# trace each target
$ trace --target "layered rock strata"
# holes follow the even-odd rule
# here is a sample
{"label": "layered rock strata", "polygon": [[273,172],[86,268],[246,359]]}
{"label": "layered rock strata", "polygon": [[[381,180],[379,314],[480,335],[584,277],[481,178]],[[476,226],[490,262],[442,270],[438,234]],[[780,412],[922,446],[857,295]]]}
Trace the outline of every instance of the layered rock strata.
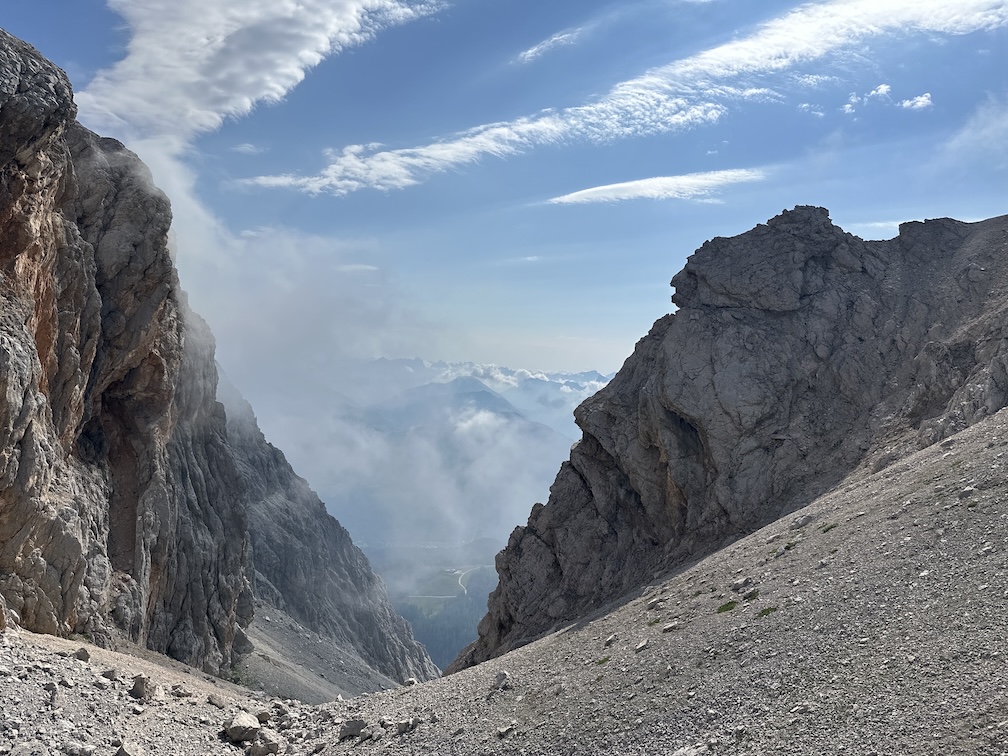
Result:
{"label": "layered rock strata", "polygon": [[706,553],[807,502],[861,465],[878,470],[912,450],[941,440],[1006,406],[1008,383],[1008,216],[970,224],[948,219],[902,224],[897,239],[866,242],[834,226],[823,208],[797,207],[739,236],[707,241],[672,280],[677,311],[658,320],[610,384],[579,407],[574,415],[584,435],[560,469],[546,505],[535,504],[526,526],[516,528],[497,560],[500,581],[479,628],[480,638],[452,665],[454,670],[501,654],[650,580],[656,572]]}
{"label": "layered rock strata", "polygon": [[[293,476],[280,454],[259,437],[251,452],[245,433],[233,447],[223,406],[218,401],[213,339],[206,324],[187,308],[167,246],[171,207],[143,164],[119,142],[97,136],[78,124],[67,77],[28,45],[0,30],[0,557],[0,626],[12,621],[34,631],[63,635],[78,634],[108,646],[123,638],[219,674],[250,648],[243,632],[253,616],[249,558],[249,515],[285,557],[327,571],[328,547],[345,541],[349,561],[339,561],[342,581],[322,580],[328,603],[318,601],[318,585],[308,577],[274,583],[287,605],[315,611],[320,625],[345,609],[336,596],[343,587],[355,589],[345,601],[358,607],[341,626],[381,669],[396,679],[434,676],[437,670],[390,607],[383,588],[363,558],[354,558],[349,539],[316,500],[306,504],[296,484],[299,515],[289,516],[295,505],[276,494],[271,482]],[[259,548],[265,566],[269,549]]]}

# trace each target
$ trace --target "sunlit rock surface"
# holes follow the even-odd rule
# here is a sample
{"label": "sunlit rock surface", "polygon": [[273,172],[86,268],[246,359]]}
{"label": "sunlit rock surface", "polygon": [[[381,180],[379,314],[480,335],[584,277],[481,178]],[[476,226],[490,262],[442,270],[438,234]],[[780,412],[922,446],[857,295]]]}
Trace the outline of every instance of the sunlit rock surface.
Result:
{"label": "sunlit rock surface", "polygon": [[[257,460],[246,443],[238,456],[230,443],[223,405],[218,403],[213,339],[205,323],[187,309],[167,247],[171,207],[140,160],[115,140],[101,138],[78,125],[67,76],[30,47],[0,30],[0,523],[0,625],[15,622],[30,630],[59,635],[77,634],[109,646],[123,638],[219,674],[250,648],[242,629],[253,619],[248,520],[270,519],[270,536],[283,546],[285,559],[329,573],[323,547],[347,536],[317,505],[305,503],[297,517],[288,516],[294,504],[270,495],[265,477],[293,477],[278,451]],[[344,583],[278,580],[275,585],[287,605],[331,620],[338,590],[353,583],[358,612],[343,621],[346,635],[368,652],[368,659],[396,679],[436,674],[428,658],[390,608],[383,588],[363,558],[340,562]],[[329,604],[297,593],[308,588],[324,592]]]}
{"label": "sunlit rock surface", "polygon": [[832,224],[825,208],[797,207],[739,236],[707,241],[672,280],[677,311],[657,321],[612,382],[575,411],[584,436],[559,471],[547,504],[533,507],[527,526],[517,528],[497,560],[500,582],[480,627],[480,638],[452,665],[457,669],[501,654],[649,580],[657,570],[708,552],[813,499],[860,465],[878,470],[917,448],[937,442],[1004,407],[1008,393],[1008,216],[970,224],[948,219],[902,224],[897,239],[866,243]]}
{"label": "sunlit rock surface", "polygon": [[229,663],[235,634],[251,617],[240,614],[249,588],[244,572],[247,545],[238,474],[227,451],[224,417],[216,403],[211,346],[189,336],[166,242],[171,215],[167,199],[153,187],[144,165],[118,142],[97,137],[76,124],[66,76],[25,45],[5,35],[0,38],[0,260],[2,309],[0,359],[3,363],[4,396],[0,411],[0,592],[25,627],[51,633],[75,633],[110,641],[115,629],[137,642],[216,672]]}

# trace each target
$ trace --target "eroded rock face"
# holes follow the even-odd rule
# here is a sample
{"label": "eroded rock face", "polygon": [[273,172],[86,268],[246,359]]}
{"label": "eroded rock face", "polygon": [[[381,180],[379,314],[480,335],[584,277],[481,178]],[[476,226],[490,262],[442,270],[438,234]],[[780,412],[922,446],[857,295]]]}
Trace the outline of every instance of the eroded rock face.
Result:
{"label": "eroded rock face", "polygon": [[180,300],[177,277],[167,250],[170,206],[139,159],[114,140],[99,138],[76,123],[70,86],[64,75],[29,46],[0,31],[0,369],[4,392],[0,402],[0,593],[23,627],[46,633],[79,633],[107,643],[117,634],[214,672],[230,663],[234,636],[251,617],[239,611],[251,595],[244,572],[247,544],[240,478],[227,446],[225,418],[215,399],[216,379],[212,338]]}
{"label": "eroded rock face", "polygon": [[226,408],[229,439],[246,488],[254,594],[296,618],[303,625],[351,649],[373,668],[400,683],[412,677],[427,681],[441,675],[423,647],[415,640],[407,623],[393,610],[382,581],[374,574],[365,555],[353,543],[348,532],[327,511],[307,482],[295,474],[281,451],[268,443],[260,430],[251,406],[223,376],[219,395]]}
{"label": "eroded rock face", "polygon": [[[121,636],[212,672],[221,672],[250,647],[243,631],[253,617],[252,574],[264,595],[309,627],[347,644],[379,671],[395,679],[435,677],[438,671],[389,603],[383,586],[346,532],[259,431],[250,407],[241,400],[231,427],[217,398],[218,379],[211,330],[186,304],[167,247],[171,208],[140,160],[117,141],[99,137],[75,123],[71,90],[64,74],[27,45],[0,31],[0,381],[0,630],[11,618],[30,630],[54,634],[80,633],[108,646]],[[249,562],[250,528],[258,557],[254,574]]]}
{"label": "eroded rock face", "polygon": [[656,571],[712,550],[812,499],[860,465],[877,470],[916,448],[937,442],[1005,406],[1008,386],[1008,216],[972,224],[947,219],[903,224],[897,239],[868,243],[833,226],[825,209],[799,206],[735,238],[717,238],[704,244],[672,280],[678,312],[659,319],[612,382],[575,412],[583,437],[559,472],[547,504],[533,507],[527,526],[517,528],[496,563],[501,580],[479,629],[480,637],[452,666],[458,669],[500,654],[651,579]]}

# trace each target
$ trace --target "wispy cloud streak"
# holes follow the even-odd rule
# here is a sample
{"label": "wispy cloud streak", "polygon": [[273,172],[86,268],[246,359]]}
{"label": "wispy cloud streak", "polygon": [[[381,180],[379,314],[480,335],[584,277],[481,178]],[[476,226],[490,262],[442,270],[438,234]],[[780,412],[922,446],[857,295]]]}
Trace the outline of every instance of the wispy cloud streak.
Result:
{"label": "wispy cloud streak", "polygon": [[532,62],[543,55],[556,48],[575,44],[582,34],[584,29],[577,28],[560,32],[530,48],[520,53],[517,57],[517,61],[521,63],[527,64]]}
{"label": "wispy cloud streak", "polygon": [[729,185],[763,180],[767,175],[764,171],[756,169],[734,169],[675,176],[658,177],[593,187],[550,199],[549,204],[582,204],[604,202],[614,202],[638,199],[664,200],[669,199],[713,201],[718,190]]}
{"label": "wispy cloud streak", "polygon": [[133,0],[109,0],[109,6],[125,19],[131,33],[126,57],[107,70],[101,71],[77,97],[81,119],[91,127],[130,141],[155,139],[179,153],[198,135],[218,129],[227,118],[247,115],[259,103],[277,102],[304,79],[306,72],[327,57],[370,40],[383,29],[429,15],[441,6],[440,0],[253,0],[237,3],[226,0],[174,0],[170,2],[137,2]]}
{"label": "wispy cloud streak", "polygon": [[283,187],[315,194],[326,192],[341,196],[366,188],[388,191],[418,184],[435,174],[477,162],[486,157],[505,157],[529,151],[537,146],[588,141],[598,142],[672,132],[715,123],[727,113],[735,99],[769,91],[753,84],[761,78],[781,74],[881,36],[922,33],[956,35],[1008,26],[1008,2],[992,0],[965,0],[952,4],[939,0],[840,0],[829,3],[803,6],[759,27],[753,34],[654,69],[615,86],[605,95],[581,106],[545,111],[513,121],[482,125],[428,145],[402,149],[383,149],[383,145],[353,145],[325,153],[329,165],[313,176],[286,174],[250,178],[246,183],[266,187]]}

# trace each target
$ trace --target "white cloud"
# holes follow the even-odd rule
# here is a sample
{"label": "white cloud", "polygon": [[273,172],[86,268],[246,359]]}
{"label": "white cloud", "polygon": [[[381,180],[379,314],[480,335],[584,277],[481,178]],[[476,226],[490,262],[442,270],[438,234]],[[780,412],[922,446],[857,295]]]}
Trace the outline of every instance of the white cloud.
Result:
{"label": "white cloud", "polygon": [[801,103],[798,107],[800,111],[807,113],[818,118],[824,118],[825,114],[819,106],[808,103]]}
{"label": "white cloud", "polygon": [[231,147],[231,151],[247,155],[253,155],[265,153],[266,149],[250,143],[243,143]]}
{"label": "white cloud", "polygon": [[436,0],[301,0],[295,3],[272,0],[249,0],[239,3],[222,0],[174,0],[170,2],[136,2],[132,0],[109,0],[109,7],[126,19],[131,35],[126,58],[97,74],[85,90],[76,95],[81,120],[99,132],[115,134],[127,142],[171,135],[175,141],[162,143],[180,152],[196,135],[217,129],[226,118],[246,115],[258,102],[278,102],[303,79],[307,71],[328,56],[371,39],[379,30],[430,14],[440,6]]}
{"label": "white cloud", "polygon": [[836,76],[821,74],[797,74],[792,77],[795,82],[804,87],[811,88],[820,88],[838,81]]}
{"label": "white cloud", "polygon": [[877,98],[885,100],[889,100],[890,98],[891,86],[884,83],[879,85],[868,94],[865,99],[873,98]]}
{"label": "white cloud", "polygon": [[[376,252],[371,242],[307,236],[284,229],[254,227],[233,234],[198,200],[195,175],[184,159],[198,135],[218,128],[226,118],[243,116],[259,103],[281,100],[321,59],[367,41],[385,28],[429,15],[441,7],[441,0],[182,0],[148,2],[109,0],[109,6],[126,20],[131,36],[124,59],[97,74],[85,90],[76,94],[81,120],[93,129],[121,138],[148,163],[157,183],[173,201],[172,243],[181,277],[194,309],[210,321],[218,338],[219,353],[237,381],[301,362],[305,353],[373,355],[433,347],[441,336],[442,324],[426,322],[409,304],[409,295],[377,267],[361,262]],[[250,154],[259,149],[255,144],[236,145],[236,152]],[[343,325],[339,333],[332,331],[333,322]]]}
{"label": "white cloud", "polygon": [[845,224],[846,230],[864,239],[890,239],[898,235],[900,223],[905,222],[902,220],[898,221],[886,221],[858,222]]}
{"label": "white cloud", "polygon": [[975,111],[964,126],[954,136],[949,142],[947,150],[955,159],[980,157],[989,165],[993,160],[1003,167],[1008,165],[1008,101],[1002,99],[990,98]]}
{"label": "white cloud", "polygon": [[637,199],[652,199],[656,200],[675,199],[710,201],[719,189],[732,184],[764,180],[766,176],[765,171],[749,169],[727,170],[689,174],[678,176],[659,177],[594,187],[548,200],[552,204],[580,204],[602,202],[612,202]]}
{"label": "white cloud", "polygon": [[575,44],[582,34],[584,30],[579,28],[556,33],[549,38],[522,52],[517,57],[517,61],[526,64],[530,63],[550,51],[558,47],[567,46]]}
{"label": "white cloud", "polygon": [[916,110],[921,110],[929,108],[933,105],[930,93],[926,92],[921,95],[908,99],[902,100],[899,104],[903,109]]}
{"label": "white cloud", "polygon": [[760,90],[751,86],[751,78],[775,75],[884,35],[931,34],[961,34],[1008,25],[1008,3],[991,0],[965,0],[952,4],[939,0],[852,0],[805,5],[759,27],[753,34],[651,70],[635,78],[619,83],[603,96],[579,106],[544,111],[512,121],[481,125],[431,144],[403,149],[383,149],[372,146],[352,145],[325,153],[329,164],[315,176],[285,174],[250,178],[247,183],[268,187],[283,187],[314,193],[346,194],[366,188],[390,190],[416,185],[434,174],[480,161],[483,157],[504,157],[526,152],[538,146],[587,141],[603,141],[673,132],[720,121],[739,92]]}

